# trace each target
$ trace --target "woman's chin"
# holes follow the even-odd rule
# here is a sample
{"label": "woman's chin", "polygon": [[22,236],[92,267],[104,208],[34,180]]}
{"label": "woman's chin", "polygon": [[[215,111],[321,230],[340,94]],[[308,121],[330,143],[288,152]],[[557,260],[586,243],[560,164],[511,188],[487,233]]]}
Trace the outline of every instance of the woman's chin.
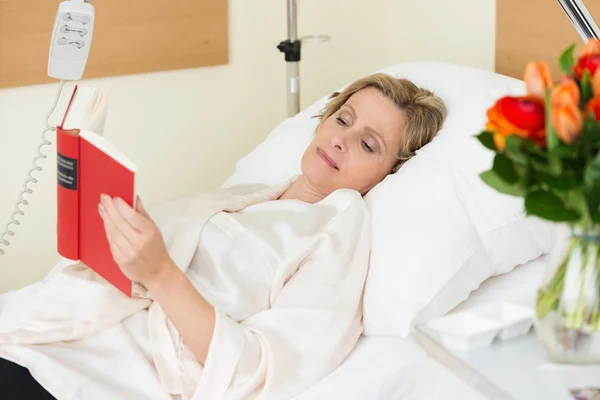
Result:
{"label": "woman's chin", "polygon": [[328,181],[332,179],[339,171],[338,171],[327,165],[323,162],[319,160],[315,160],[318,162],[313,162],[302,165],[302,172],[305,177],[309,180],[314,182],[326,180]]}

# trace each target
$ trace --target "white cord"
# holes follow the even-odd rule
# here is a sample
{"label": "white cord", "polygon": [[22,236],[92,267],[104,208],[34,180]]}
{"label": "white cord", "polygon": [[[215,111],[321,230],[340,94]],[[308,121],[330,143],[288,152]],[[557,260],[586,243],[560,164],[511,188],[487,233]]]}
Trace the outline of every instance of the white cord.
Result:
{"label": "white cord", "polygon": [[19,208],[21,205],[25,206],[29,204],[27,200],[23,197],[27,194],[32,194],[34,191],[26,186],[30,183],[37,183],[37,179],[33,177],[33,172],[42,170],[42,168],[35,163],[39,160],[47,158],[47,156],[41,152],[42,146],[51,145],[51,142],[45,136],[48,131],[56,131],[55,127],[49,125],[49,119],[57,106],[65,81],[61,80],[52,106],[45,119],[45,129],[41,132],[42,141],[37,150],[38,154],[33,160],[33,166],[28,173],[28,178],[25,182],[22,190],[19,195],[19,201],[15,204],[15,209],[10,218],[8,223],[5,225],[4,232],[0,236],[0,255],[4,255],[5,253],[1,246],[9,246],[10,242],[6,238],[6,236],[13,236],[15,233],[8,228],[12,225],[20,225],[20,222],[15,217],[24,215],[24,212]]}

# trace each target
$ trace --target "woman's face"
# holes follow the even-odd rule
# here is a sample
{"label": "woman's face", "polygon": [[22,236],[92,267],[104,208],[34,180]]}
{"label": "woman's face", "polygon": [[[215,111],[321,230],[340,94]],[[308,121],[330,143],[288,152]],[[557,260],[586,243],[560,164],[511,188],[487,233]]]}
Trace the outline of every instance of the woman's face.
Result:
{"label": "woman's face", "polygon": [[338,189],[354,189],[364,195],[388,175],[397,161],[397,155],[404,130],[405,122],[403,113],[394,103],[375,88],[370,87],[361,90],[351,96],[341,108],[321,124],[312,142],[303,155],[301,165],[303,174],[316,190],[326,195]]}

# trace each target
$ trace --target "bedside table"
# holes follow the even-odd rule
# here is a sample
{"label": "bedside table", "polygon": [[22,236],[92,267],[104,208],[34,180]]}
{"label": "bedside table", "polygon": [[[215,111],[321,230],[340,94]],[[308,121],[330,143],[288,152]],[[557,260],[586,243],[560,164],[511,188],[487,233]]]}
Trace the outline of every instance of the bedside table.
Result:
{"label": "bedside table", "polygon": [[[472,397],[490,400],[531,400],[535,399],[570,400],[577,399],[570,393],[569,388],[600,388],[600,365],[586,366],[559,364],[553,363],[548,357],[534,330],[523,336],[504,341],[494,341],[491,346],[466,352],[447,348],[443,345],[434,331],[425,326],[419,326],[414,333],[414,339],[427,353],[450,373],[476,392],[482,396]],[[450,399],[455,397],[444,397]]]}

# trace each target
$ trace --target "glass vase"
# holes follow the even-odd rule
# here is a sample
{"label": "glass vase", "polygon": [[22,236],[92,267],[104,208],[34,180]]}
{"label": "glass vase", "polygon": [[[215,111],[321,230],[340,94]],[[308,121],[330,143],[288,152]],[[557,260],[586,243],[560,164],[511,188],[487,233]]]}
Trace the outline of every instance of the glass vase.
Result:
{"label": "glass vase", "polygon": [[584,232],[576,227],[552,253],[549,259],[547,270],[537,295],[534,323],[536,331],[551,359],[556,362],[574,364],[600,364],[600,331],[598,330],[600,298],[599,294],[600,236],[597,228]]}

